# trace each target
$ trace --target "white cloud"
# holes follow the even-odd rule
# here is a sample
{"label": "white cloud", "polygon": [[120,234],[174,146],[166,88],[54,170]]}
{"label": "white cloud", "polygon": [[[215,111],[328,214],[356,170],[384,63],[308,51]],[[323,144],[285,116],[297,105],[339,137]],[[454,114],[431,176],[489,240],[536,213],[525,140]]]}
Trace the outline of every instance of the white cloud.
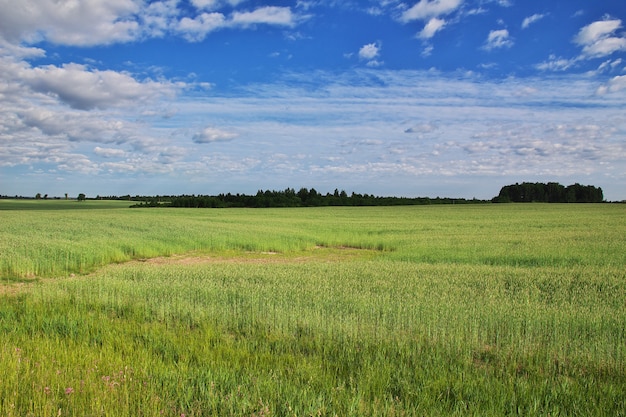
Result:
{"label": "white cloud", "polygon": [[536,65],[536,68],[542,71],[565,71],[572,67],[576,63],[576,59],[566,59],[561,57],[557,57],[554,55],[550,55],[549,60],[544,62]]}
{"label": "white cloud", "polygon": [[608,56],[615,52],[626,51],[626,37],[615,35],[615,32],[622,27],[622,22],[618,19],[606,20],[594,22],[582,28],[574,39],[575,43],[583,47],[581,58],[586,59],[596,58]]}
{"label": "white cloud", "polygon": [[3,0],[4,5],[0,5],[0,36],[15,43],[21,40],[32,43],[45,39],[54,43],[83,46],[126,42],[136,39],[140,31],[139,24],[136,19],[136,14],[140,12],[140,3],[132,0],[109,0],[69,1],[59,2],[55,0],[22,0],[9,6],[9,0]]}
{"label": "white cloud", "polygon": [[[161,107],[165,100],[174,100],[184,85],[166,81],[138,80],[128,73],[94,70],[84,65],[70,64],[59,66],[50,65],[35,67],[17,57],[0,56],[0,144],[0,166],[52,166],[55,172],[64,171],[85,174],[98,174],[103,172],[103,165],[95,161],[101,158],[124,158],[123,163],[134,165],[137,171],[158,168],[158,153],[167,146],[159,130],[147,126],[143,114],[151,113],[150,120],[157,120],[164,111]],[[116,147],[123,144],[138,154],[125,153]],[[114,144],[118,146],[93,146],[92,144]]]}
{"label": "white cloud", "polygon": [[234,11],[228,16],[214,11],[226,5],[236,7],[245,0],[192,0],[193,5],[199,13],[191,16],[184,16],[179,0],[165,0],[149,2],[138,0],[101,0],[79,1],[37,0],[20,0],[19,4],[8,4],[8,0],[0,0],[0,39],[4,43],[17,45],[21,42],[29,44],[45,41],[57,44],[79,46],[92,46],[135,41],[152,37],[161,37],[169,33],[181,34],[188,41],[199,41],[205,38],[208,33],[224,28],[246,28],[261,24],[289,27],[293,27],[307,17],[294,14],[290,7],[264,6],[251,11]]}
{"label": "white cloud", "polygon": [[302,17],[298,16],[292,12],[289,7],[281,7],[267,6],[250,11],[242,12],[236,11],[228,18],[223,14],[219,12],[207,13],[203,13],[193,18],[186,17],[180,20],[177,26],[177,31],[183,35],[188,41],[201,41],[211,32],[226,28],[247,28],[262,24],[277,26],[294,27]]}
{"label": "white cloud", "polygon": [[420,0],[417,4],[405,11],[401,16],[400,20],[406,23],[415,20],[425,20],[449,14],[455,11],[462,4],[462,0]]}
{"label": "white cloud", "polygon": [[188,41],[202,41],[209,33],[222,28],[226,26],[225,18],[223,14],[215,12],[216,13],[203,13],[200,15],[193,19],[186,17],[180,20],[177,29]]}
{"label": "white cloud", "polygon": [[366,65],[371,68],[376,68],[380,67],[384,65],[384,63],[383,61],[375,60],[369,60]]}
{"label": "white cloud", "polygon": [[621,25],[621,20],[606,20],[602,21],[598,21],[590,24],[582,28],[574,39],[576,43],[582,46],[592,44],[607,37],[617,30]]}
{"label": "white cloud", "polygon": [[235,133],[226,131],[212,127],[206,127],[205,129],[198,133],[193,136],[193,142],[201,144],[208,143],[223,141],[229,141],[235,139],[238,135]]}
{"label": "white cloud", "polygon": [[369,43],[371,44],[367,44],[360,48],[359,53],[359,57],[362,59],[367,60],[371,60],[379,56],[380,50],[380,48],[378,44],[374,43]]}
{"label": "white cloud", "polygon": [[164,0],[162,1],[156,1],[149,4],[145,7],[140,14],[141,28],[141,36],[151,38],[164,36],[166,34],[171,30],[175,30],[176,23],[178,19],[179,12],[178,7],[178,0]]}
{"label": "white cloud", "polygon": [[522,27],[523,29],[527,29],[530,25],[542,19],[547,15],[543,14],[535,14],[533,15],[528,17],[524,19],[522,23]]}
{"label": "white cloud", "polygon": [[509,33],[507,29],[503,29],[499,30],[493,30],[489,33],[484,49],[489,50],[504,48],[509,48],[513,46],[513,42],[510,37]]}
{"label": "white cloud", "polygon": [[597,90],[597,94],[602,95],[609,93],[614,93],[622,90],[626,90],[626,76],[616,76],[610,80],[604,85]]}
{"label": "white cloud", "polygon": [[193,6],[200,10],[213,10],[217,8],[220,4],[220,0],[190,0],[193,5]]}
{"label": "white cloud", "polygon": [[112,71],[89,70],[86,66],[77,64],[66,64],[60,67],[52,65],[32,68],[28,67],[24,68],[17,74],[21,82],[37,92],[55,96],[61,101],[74,108],[86,110],[96,108],[105,108],[115,106],[136,106],[138,103],[165,95],[171,96],[175,94],[178,88],[175,84],[150,81],[139,82],[128,74]]}
{"label": "white cloud", "polygon": [[4,58],[15,59],[19,59],[40,58],[46,56],[46,51],[40,48],[30,47],[14,44],[8,42],[0,37],[0,59]]}
{"label": "white cloud", "polygon": [[[617,19],[610,20],[606,19],[601,21],[597,21],[583,27],[574,38],[573,42],[582,48],[580,55],[571,59],[563,58],[558,58],[552,54],[548,60],[535,66],[538,70],[561,71],[568,70],[581,61],[607,57],[616,52],[626,51],[626,36],[615,34],[622,26],[621,20]],[[622,63],[621,58],[612,61],[610,60],[606,61],[599,66],[597,72],[601,72],[609,70],[614,70]],[[599,91],[603,91],[604,87],[600,87]]]}
{"label": "white cloud", "polygon": [[106,158],[120,157],[124,157],[126,154],[125,150],[114,148],[103,148],[98,146],[94,148],[94,153],[98,155],[102,156]]}
{"label": "white cloud", "polygon": [[289,7],[264,6],[250,12],[234,12],[232,16],[231,22],[233,25],[245,27],[258,24],[264,24],[282,26],[292,27],[296,25],[296,15],[294,15]]}
{"label": "white cloud", "polygon": [[600,64],[597,71],[599,73],[607,72],[611,72],[617,70],[619,66],[621,66],[623,62],[621,58],[619,58],[615,60],[610,60],[610,59]]}
{"label": "white cloud", "polygon": [[62,110],[61,109],[51,110],[44,107],[37,107],[16,111],[15,115],[20,119],[20,128],[38,132],[47,137],[61,139],[66,139],[73,142],[93,142],[102,143],[125,142],[124,136],[131,132],[130,125],[119,120],[111,120],[99,115],[92,115],[88,113]]}
{"label": "white cloud", "polygon": [[447,25],[445,20],[433,17],[428,22],[425,26],[423,30],[419,33],[418,37],[422,39],[429,39],[433,37],[437,32],[441,30]]}
{"label": "white cloud", "polygon": [[359,53],[359,59],[368,61],[365,65],[371,68],[377,68],[383,66],[384,62],[377,59],[380,55],[380,53],[382,48],[380,43],[370,43],[372,44],[367,44],[360,48]]}
{"label": "white cloud", "polygon": [[611,38],[602,39],[590,45],[585,46],[583,49],[583,56],[589,58],[596,58],[608,56],[615,52],[622,51],[626,51],[626,38],[611,37]]}
{"label": "white cloud", "polygon": [[423,49],[421,55],[424,57],[429,57],[434,49],[434,46],[429,44],[426,44]]}

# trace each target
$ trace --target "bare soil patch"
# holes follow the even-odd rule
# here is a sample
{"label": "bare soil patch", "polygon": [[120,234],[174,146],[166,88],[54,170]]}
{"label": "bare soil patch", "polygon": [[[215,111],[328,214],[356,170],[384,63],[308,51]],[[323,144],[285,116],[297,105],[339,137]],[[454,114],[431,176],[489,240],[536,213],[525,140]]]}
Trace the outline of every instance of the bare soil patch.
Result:
{"label": "bare soil patch", "polygon": [[113,267],[122,267],[128,265],[179,265],[183,266],[198,265],[205,265],[221,263],[246,264],[278,264],[316,262],[339,262],[372,257],[381,252],[376,250],[344,246],[329,247],[325,246],[317,246],[312,249],[299,252],[284,253],[271,251],[249,252],[251,251],[220,253],[195,253],[195,252],[151,258],[131,260],[123,263],[106,265],[94,272],[83,275],[70,274],[69,276],[52,278],[29,277],[18,282],[0,283],[0,296],[14,296],[30,290],[37,283],[44,283],[48,281],[64,279],[79,279],[99,274],[103,269]]}
{"label": "bare soil patch", "polygon": [[375,250],[358,248],[344,246],[336,247],[330,247],[316,246],[313,250],[303,251],[300,253],[284,253],[271,251],[253,252],[236,252],[224,254],[214,254],[190,253],[130,261],[130,263],[142,263],[152,265],[190,265],[220,263],[262,264],[269,263],[297,263],[317,261],[324,261],[333,262],[352,259],[372,255],[379,252]]}

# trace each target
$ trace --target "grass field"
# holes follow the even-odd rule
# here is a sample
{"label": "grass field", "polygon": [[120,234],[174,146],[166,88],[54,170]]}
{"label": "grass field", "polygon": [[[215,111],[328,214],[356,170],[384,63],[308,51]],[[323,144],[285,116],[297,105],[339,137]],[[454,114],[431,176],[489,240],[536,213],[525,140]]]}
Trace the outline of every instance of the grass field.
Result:
{"label": "grass field", "polygon": [[90,201],[88,210],[74,202],[34,202],[27,206],[0,200],[0,416],[200,416],[223,415],[254,416],[471,415],[568,415],[625,416],[626,406],[626,205],[507,205],[278,209],[127,209],[124,204],[104,207]]}

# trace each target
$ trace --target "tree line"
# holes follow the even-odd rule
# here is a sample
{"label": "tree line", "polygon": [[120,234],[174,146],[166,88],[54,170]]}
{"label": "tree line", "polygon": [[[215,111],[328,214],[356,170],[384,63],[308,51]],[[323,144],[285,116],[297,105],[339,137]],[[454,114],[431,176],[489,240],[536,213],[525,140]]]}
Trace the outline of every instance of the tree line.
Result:
{"label": "tree line", "polygon": [[[216,195],[183,195],[169,196],[165,195],[149,196],[103,196],[97,195],[96,200],[125,200],[136,203],[130,207],[176,207],[199,208],[223,208],[246,207],[250,208],[279,207],[347,206],[381,206],[447,204],[472,204],[522,202],[575,203],[598,203],[604,201],[602,188],[589,185],[574,184],[566,187],[556,182],[542,183],[523,182],[502,187],[498,195],[490,200],[456,198],[404,197],[382,197],[369,194],[349,193],[335,189],[333,193],[321,193],[314,189],[301,188],[297,191],[291,187],[281,191],[269,190],[259,190],[255,195],[223,193]],[[76,199],[80,201],[87,199],[85,193],[80,193]],[[37,193],[36,199],[48,199],[48,195]],[[11,198],[33,198],[16,196],[12,197],[0,195],[0,199]],[[66,193],[64,199],[69,199]]]}
{"label": "tree line", "polygon": [[149,198],[138,204],[134,207],[159,206],[194,208],[231,208],[238,207],[259,208],[341,206],[381,206],[404,205],[453,204],[471,204],[488,203],[489,201],[473,199],[469,200],[463,199],[416,197],[418,198],[398,197],[383,197],[367,194],[352,193],[348,194],[337,189],[332,193],[323,194],[314,189],[302,188],[296,192],[292,187],[281,191],[269,190],[259,190],[255,195],[237,194],[201,195],[161,196]]}
{"label": "tree line", "polygon": [[501,203],[514,202],[537,202],[560,203],[598,203],[604,201],[603,192],[601,188],[590,185],[582,185],[577,183],[566,187],[558,183],[533,183],[526,182],[519,184],[509,185],[502,187],[498,196],[494,197],[493,202]]}

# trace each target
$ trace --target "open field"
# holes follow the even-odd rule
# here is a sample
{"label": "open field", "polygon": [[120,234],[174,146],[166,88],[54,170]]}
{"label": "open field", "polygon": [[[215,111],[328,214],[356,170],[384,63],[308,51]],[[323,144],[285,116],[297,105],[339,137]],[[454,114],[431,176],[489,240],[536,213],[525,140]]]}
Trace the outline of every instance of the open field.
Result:
{"label": "open field", "polygon": [[0,200],[0,416],[78,416],[339,415],[566,415],[625,416],[626,408],[626,205],[509,205],[219,210],[98,208],[95,202],[90,210],[36,208],[15,210]]}

